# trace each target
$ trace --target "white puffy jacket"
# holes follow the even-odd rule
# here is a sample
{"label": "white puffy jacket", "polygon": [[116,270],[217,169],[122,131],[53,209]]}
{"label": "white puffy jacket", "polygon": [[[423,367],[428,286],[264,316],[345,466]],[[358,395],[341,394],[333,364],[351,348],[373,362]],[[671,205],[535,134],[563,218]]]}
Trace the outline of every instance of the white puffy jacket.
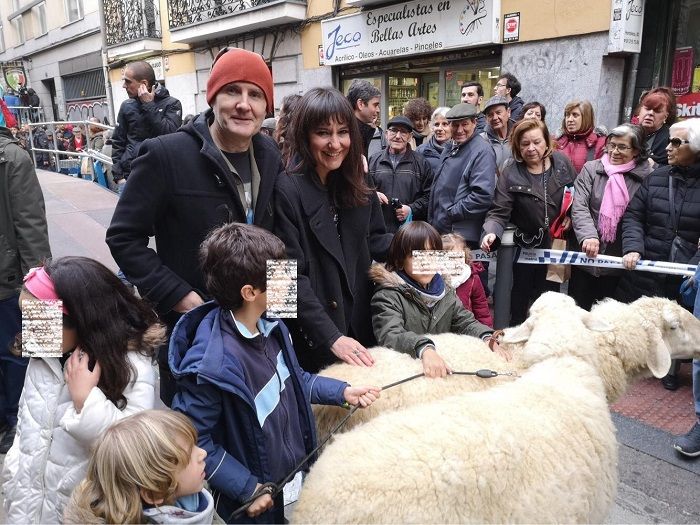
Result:
{"label": "white puffy jacket", "polygon": [[34,358],[30,360],[19,405],[17,432],[12,446],[5,459],[2,474],[4,498],[3,502],[7,523],[61,523],[64,508],[75,486],[84,478],[92,444],[100,434],[116,421],[140,411],[154,408],[158,373],[150,358],[131,350],[127,355],[136,372],[135,381],[130,382],[123,392],[128,404],[121,411],[96,387],[91,390],[80,414],[76,413],[68,390],[59,358]]}

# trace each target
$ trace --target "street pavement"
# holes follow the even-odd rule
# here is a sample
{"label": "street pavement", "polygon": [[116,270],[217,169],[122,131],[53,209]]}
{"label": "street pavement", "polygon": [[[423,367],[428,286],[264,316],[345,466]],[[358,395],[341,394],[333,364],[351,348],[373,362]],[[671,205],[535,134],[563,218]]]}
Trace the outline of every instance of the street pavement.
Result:
{"label": "street pavement", "polygon": [[[681,388],[674,392],[665,391],[658,380],[652,379],[642,381],[632,387],[612,408],[619,444],[619,484],[616,502],[606,522],[611,524],[700,523],[700,458],[688,461],[672,449],[673,435],[683,433],[690,429],[694,420],[692,397],[690,390],[690,364],[684,364],[680,371]],[[113,270],[117,268],[104,242],[104,234],[118,199],[116,195],[90,182],[38,169],[39,179],[45,196],[51,246],[54,256],[81,255],[95,258]],[[0,508],[0,523],[4,523],[4,514]],[[0,455],[0,464],[5,457]]]}

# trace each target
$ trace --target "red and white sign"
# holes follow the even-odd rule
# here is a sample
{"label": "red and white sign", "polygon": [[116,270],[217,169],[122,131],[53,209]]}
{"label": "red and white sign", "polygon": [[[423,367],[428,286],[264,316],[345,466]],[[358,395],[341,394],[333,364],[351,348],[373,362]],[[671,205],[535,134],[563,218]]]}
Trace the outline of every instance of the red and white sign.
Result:
{"label": "red and white sign", "polygon": [[683,47],[675,50],[672,74],[672,88],[674,95],[678,96],[683,95],[689,92],[692,84],[694,64],[694,47]]}
{"label": "red and white sign", "polygon": [[504,29],[503,38],[503,42],[515,42],[519,40],[520,18],[520,12],[515,13],[509,13],[504,16],[504,21],[503,25]]}
{"label": "red and white sign", "polygon": [[690,93],[676,97],[677,105],[677,115],[679,119],[694,118],[700,118],[700,93]]}

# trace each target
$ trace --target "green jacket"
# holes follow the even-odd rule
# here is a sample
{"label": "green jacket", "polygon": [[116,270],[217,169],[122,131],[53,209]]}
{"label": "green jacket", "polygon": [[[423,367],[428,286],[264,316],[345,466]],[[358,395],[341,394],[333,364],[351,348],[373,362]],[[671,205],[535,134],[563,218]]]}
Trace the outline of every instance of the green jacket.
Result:
{"label": "green jacket", "polygon": [[378,285],[371,301],[372,324],[375,336],[379,344],[416,357],[419,350],[427,344],[435,344],[426,334],[454,333],[483,338],[493,333],[493,329],[478,322],[470,311],[466,310],[457,296],[455,290],[447,285],[445,296],[441,299],[429,310],[422,300],[418,292],[395,273],[387,271],[382,265],[376,264],[370,269],[370,277]]}
{"label": "green jacket", "polygon": [[51,256],[43,196],[36,173],[29,155],[18,145],[8,128],[0,127],[0,300],[6,299],[17,293],[23,283],[23,277],[30,268],[38,265],[46,258]]}

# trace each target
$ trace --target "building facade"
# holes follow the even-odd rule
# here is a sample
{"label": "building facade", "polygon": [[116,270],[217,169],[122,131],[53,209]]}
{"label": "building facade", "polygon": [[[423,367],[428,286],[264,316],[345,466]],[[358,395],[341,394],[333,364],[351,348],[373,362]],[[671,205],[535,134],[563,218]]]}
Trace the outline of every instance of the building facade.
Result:
{"label": "building facade", "polygon": [[98,0],[0,0],[0,60],[3,70],[2,87],[16,90],[22,85],[33,88],[41,99],[45,119],[81,119],[94,116],[103,119],[108,117],[108,112],[101,52],[102,45]]}

